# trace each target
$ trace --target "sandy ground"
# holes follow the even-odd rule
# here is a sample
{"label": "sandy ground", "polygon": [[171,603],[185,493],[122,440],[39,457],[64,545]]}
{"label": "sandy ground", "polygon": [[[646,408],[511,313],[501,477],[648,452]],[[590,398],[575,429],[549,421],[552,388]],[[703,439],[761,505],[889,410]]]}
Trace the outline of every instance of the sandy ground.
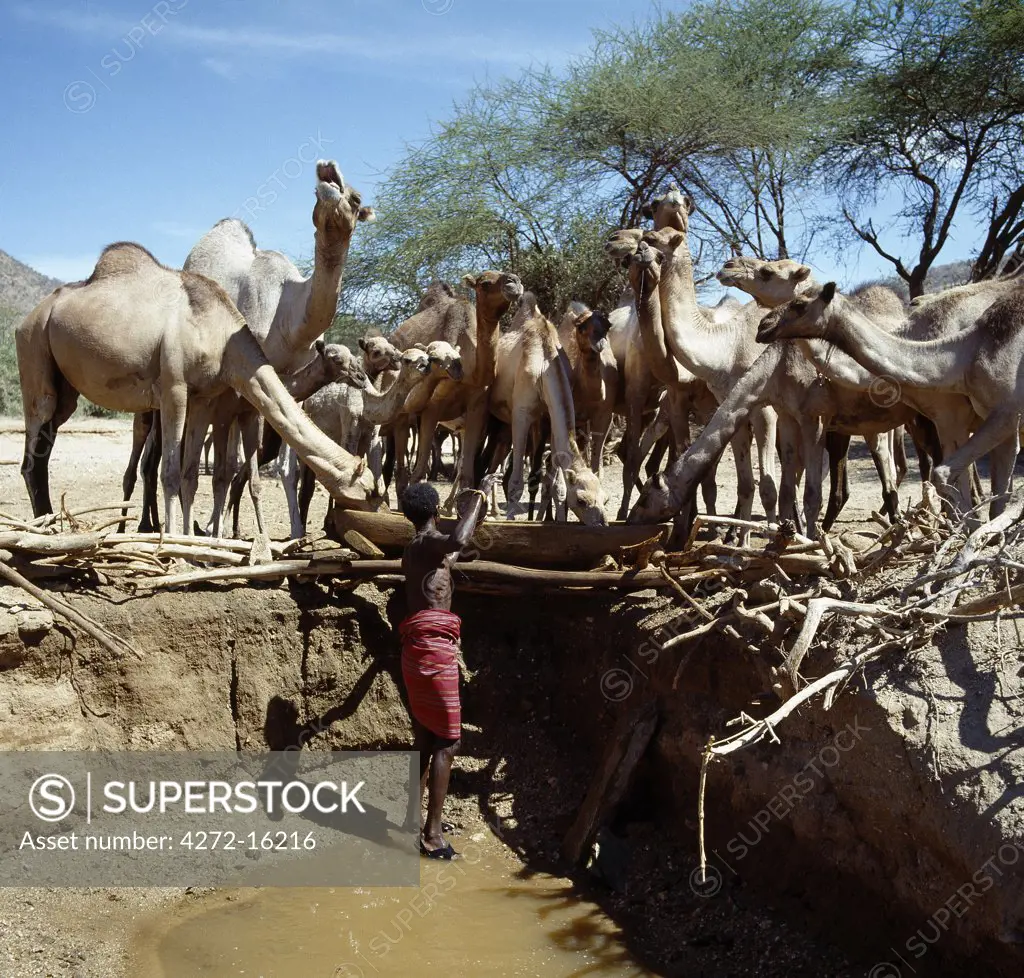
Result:
{"label": "sandy ground", "polygon": [[[51,497],[56,508],[62,499],[69,512],[120,502],[122,496],[121,482],[131,445],[131,422],[120,419],[74,419],[59,431],[51,459],[50,470]],[[0,419],[0,512],[26,519],[32,515],[20,471],[23,442],[23,429],[21,419]],[[863,524],[880,505],[881,495],[875,471],[863,443],[856,439],[851,449],[850,480],[851,498],[839,519],[837,530],[851,524]],[[272,538],[286,539],[289,527],[285,496],[277,479],[265,477],[262,499]],[[718,511],[731,514],[735,501],[735,474],[731,454],[727,452],[720,466]],[[621,466],[616,462],[606,468],[604,480],[609,499],[606,509],[609,519],[615,515],[621,495]],[[310,511],[309,531],[320,529],[327,507],[327,493],[319,486]],[[910,448],[910,472],[900,492],[903,505],[920,500],[920,490],[915,481],[916,465]],[[200,521],[204,522],[212,506],[211,479],[202,477],[196,502]],[[254,529],[251,506],[245,496],[242,508],[242,535],[250,535]],[[141,501],[141,487],[136,487],[135,502]],[[755,501],[755,516],[760,504]]]}

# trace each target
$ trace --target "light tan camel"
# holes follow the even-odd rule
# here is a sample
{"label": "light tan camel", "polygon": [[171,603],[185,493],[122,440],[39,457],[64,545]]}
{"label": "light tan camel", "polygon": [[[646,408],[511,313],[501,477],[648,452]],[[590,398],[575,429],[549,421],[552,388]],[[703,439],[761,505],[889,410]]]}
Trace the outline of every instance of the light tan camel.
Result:
{"label": "light tan camel", "polygon": [[513,458],[512,474],[506,493],[506,519],[513,519],[524,511],[521,502],[524,486],[524,460],[531,428],[547,414],[551,427],[551,444],[555,465],[562,468],[566,487],[566,503],[582,522],[591,525],[603,525],[607,522],[603,510],[605,499],[600,480],[586,464],[575,442],[576,425],[568,360],[559,343],[556,328],[541,314],[533,293],[524,293],[512,328],[498,340],[496,377],[490,390],[489,410],[500,420],[511,426]]}
{"label": "light tan camel", "polygon": [[[715,322],[704,314],[697,301],[689,239],[689,219],[694,207],[693,200],[673,186],[661,200],[660,206],[672,215],[664,228],[643,234],[641,241],[658,250],[664,263],[658,292],[661,308],[662,356],[678,363],[707,383],[719,404],[728,395],[734,384],[761,352],[755,339],[757,324],[765,310],[755,302],[741,306],[734,316],[725,322]],[[775,518],[778,496],[776,468],[776,415],[770,405],[762,405],[753,414],[749,425],[741,425],[732,444],[737,470],[737,514],[747,520],[752,511],[753,491],[753,469],[751,455],[751,435],[757,440],[760,475],[758,483],[763,509],[770,520]],[[644,271],[643,264],[630,275]]]}
{"label": "light tan camel", "polygon": [[[661,404],[673,435],[674,452],[671,457],[687,448],[690,442],[689,419],[694,414],[700,422],[706,422],[718,404],[705,383],[677,364],[668,363],[658,348],[648,349],[641,336],[632,290],[627,288],[616,308],[608,315],[611,322],[610,341],[618,363],[623,400],[622,409],[625,419],[623,473],[623,491],[617,519],[625,519],[646,451],[641,450],[654,443],[655,437],[646,437],[643,422],[645,414],[654,419],[659,410],[659,388],[673,381]],[[679,214],[670,193],[654,199],[644,207],[644,216],[652,220],[655,230],[679,226]],[[715,474],[712,470],[703,483],[703,495],[708,512],[714,513],[717,496]],[[634,249],[621,253],[614,246],[606,249],[619,264],[628,259]],[[726,313],[728,307],[722,307],[715,315]]]}
{"label": "light tan camel", "polygon": [[[411,482],[425,478],[438,423],[466,416],[462,455],[470,463],[462,466],[460,482],[464,487],[475,485],[474,462],[484,434],[487,415],[487,390],[494,381],[496,348],[500,317],[522,296],[523,288],[517,275],[495,271],[486,271],[476,275],[464,275],[463,285],[475,292],[475,305],[454,296],[451,289],[438,282],[429,289],[418,313],[399,327],[389,340],[399,349],[442,340],[458,348],[464,373],[462,380],[444,379],[435,386],[419,417],[419,434],[416,460],[411,475]],[[395,430],[396,456],[400,461],[408,446],[408,427],[399,424]],[[400,479],[395,473],[399,495],[409,480]]]}
{"label": "light tan camel", "polygon": [[[821,489],[825,431],[830,430],[865,435],[879,435],[912,418],[915,412],[908,405],[872,399],[859,391],[848,389],[821,376],[795,342],[777,344],[762,353],[740,378],[685,457],[648,483],[629,517],[631,522],[659,522],[682,512],[686,520],[692,515],[690,495],[695,479],[702,479],[737,429],[760,404],[770,403],[778,413],[782,466],[778,512],[802,522],[795,505],[797,477],[803,465],[805,480],[802,506],[808,532],[815,533],[821,505]],[[887,456],[888,439],[877,439],[875,448],[883,457],[882,472],[894,471]]]}
{"label": "light tan camel", "polygon": [[[198,241],[185,260],[184,270],[203,274],[221,284],[242,313],[271,364],[280,372],[293,373],[312,359],[314,342],[325,334],[335,317],[344,268],[355,227],[374,218],[373,208],[363,206],[360,192],[346,183],[336,161],[320,161],[316,165],[317,180],[312,220],[315,229],[313,272],[305,278],[292,261],[278,252],[258,249],[250,229],[238,219],[223,219]],[[240,431],[245,442],[246,473],[255,508],[259,506],[258,461],[254,447],[260,440],[260,421],[242,400],[229,395],[214,411],[214,533],[220,533],[228,487],[232,477],[230,462],[238,453],[227,446],[233,429]]]}
{"label": "light tan camel", "polygon": [[191,514],[203,441],[216,400],[227,390],[236,391],[257,409],[312,468],[335,498],[352,508],[375,508],[379,496],[362,463],[336,446],[306,418],[281,381],[223,288],[202,276],[166,268],[138,244],[120,243],[106,247],[88,281],[60,288],[36,307],[15,331],[26,427],[25,453],[22,469],[35,515],[52,512],[48,482],[48,461],[57,429],[72,415],[80,393],[107,409],[132,412],[161,411],[166,533],[180,533],[179,500],[186,534],[191,531]]}
{"label": "light tan camel", "polygon": [[[399,354],[399,372],[393,382],[382,392],[344,384],[331,384],[320,389],[303,403],[303,409],[315,424],[345,450],[358,457],[368,455],[376,428],[393,422],[404,411],[407,399],[431,375],[458,379],[461,375],[461,365],[457,350],[443,341],[437,341],[424,350],[414,347]],[[314,488],[312,473],[306,466],[300,466],[300,479],[298,483],[297,508],[300,525],[292,525],[292,537],[303,536]],[[294,485],[289,493],[290,503],[295,493]]]}
{"label": "light tan camel", "polygon": [[[766,310],[788,302],[802,290],[816,285],[809,266],[789,259],[768,260],[738,255],[726,261],[716,276],[720,284],[740,289],[753,297]],[[884,380],[872,375],[844,353],[825,343],[808,341],[800,346],[821,375],[841,386],[864,392],[884,402],[897,400]],[[903,425],[886,434],[869,433],[864,436],[883,487],[883,509],[892,520],[898,512],[898,487],[907,470]],[[852,435],[832,429],[826,433],[830,480],[830,495],[822,525],[826,531],[831,528],[849,497],[847,456]],[[855,291],[857,303],[890,331],[903,329],[908,311],[899,296],[887,286],[867,285]],[[909,426],[918,455],[923,480],[929,477],[933,457],[941,454],[934,426],[925,416],[919,416]],[[879,443],[884,436],[887,440],[884,446]]]}
{"label": "light tan camel", "polygon": [[[834,343],[868,369],[904,386],[966,396],[982,422],[966,443],[934,470],[933,479],[942,486],[962,476],[970,464],[990,452],[993,496],[992,516],[1002,512],[1019,446],[1020,419],[1024,406],[1024,288],[1014,286],[994,301],[972,325],[945,339],[920,342],[894,336],[879,328],[829,282],[774,311],[761,326],[760,337],[767,341],[791,338],[821,338]],[[958,504],[968,506],[970,497],[960,485]],[[961,293],[953,302],[975,300],[978,293]],[[942,301],[938,299],[919,307],[924,314]]]}
{"label": "light tan camel", "polygon": [[618,363],[607,336],[612,325],[607,317],[581,303],[572,302],[558,330],[560,342],[570,362],[574,406],[577,425],[588,427],[585,457],[589,455],[591,470],[600,476],[603,465],[604,446],[619,397],[619,380]]}

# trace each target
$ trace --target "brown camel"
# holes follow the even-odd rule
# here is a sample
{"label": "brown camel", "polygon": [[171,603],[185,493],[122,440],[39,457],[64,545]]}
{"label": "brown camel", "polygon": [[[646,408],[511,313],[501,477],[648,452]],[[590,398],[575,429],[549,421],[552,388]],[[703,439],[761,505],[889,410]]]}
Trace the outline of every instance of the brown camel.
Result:
{"label": "brown camel", "polygon": [[586,464],[575,442],[576,425],[568,360],[559,343],[556,328],[541,314],[533,293],[524,293],[512,328],[498,340],[496,374],[489,398],[489,410],[500,420],[511,426],[513,459],[512,475],[506,493],[506,518],[511,519],[524,512],[521,502],[524,487],[524,460],[531,429],[547,414],[551,428],[551,442],[555,465],[563,469],[567,504],[582,522],[591,525],[604,525],[606,520],[603,510],[605,500],[600,480]]}
{"label": "brown camel", "polygon": [[[458,348],[464,374],[461,381],[445,379],[435,386],[420,416],[417,454],[410,481],[420,481],[425,477],[438,423],[466,416],[462,454],[469,464],[463,465],[460,481],[464,487],[475,485],[475,458],[483,438],[487,415],[487,390],[494,381],[496,348],[500,317],[522,296],[523,288],[517,275],[487,270],[477,275],[464,275],[463,285],[475,292],[475,305],[454,296],[451,289],[438,282],[430,287],[418,313],[402,324],[389,339],[399,349],[442,340]],[[408,428],[398,425],[395,432],[396,454],[400,460],[408,445]],[[400,494],[406,482],[396,480]]]}
{"label": "brown camel", "polygon": [[203,276],[166,268],[138,244],[120,243],[105,248],[89,280],[60,288],[40,303],[16,329],[16,342],[26,424],[25,454],[22,469],[35,515],[51,512],[47,465],[57,430],[73,414],[79,394],[108,409],[133,412],[161,411],[166,533],[180,532],[179,499],[186,533],[191,531],[191,514],[204,436],[218,398],[231,389],[247,399],[299,453],[343,506],[374,509],[380,497],[363,464],[337,447],[308,420],[284,386],[234,305],[221,287]]}
{"label": "brown camel", "polygon": [[619,380],[617,359],[607,338],[611,325],[607,317],[575,301],[570,306],[559,329],[559,339],[570,363],[574,406],[577,425],[588,425],[587,446],[592,471],[600,476],[603,466],[604,446],[619,397]]}

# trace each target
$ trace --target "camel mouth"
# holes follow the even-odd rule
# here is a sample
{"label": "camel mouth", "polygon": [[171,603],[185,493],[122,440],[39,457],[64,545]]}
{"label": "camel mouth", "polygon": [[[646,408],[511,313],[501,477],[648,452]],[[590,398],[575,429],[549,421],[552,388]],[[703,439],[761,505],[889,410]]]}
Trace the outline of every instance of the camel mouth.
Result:
{"label": "camel mouth", "polygon": [[519,279],[515,278],[504,283],[502,289],[502,293],[505,298],[512,302],[520,300],[524,293],[524,287]]}
{"label": "camel mouth", "polygon": [[719,283],[728,287],[736,287],[739,280],[738,274],[733,270],[722,268],[716,274],[716,278]]}

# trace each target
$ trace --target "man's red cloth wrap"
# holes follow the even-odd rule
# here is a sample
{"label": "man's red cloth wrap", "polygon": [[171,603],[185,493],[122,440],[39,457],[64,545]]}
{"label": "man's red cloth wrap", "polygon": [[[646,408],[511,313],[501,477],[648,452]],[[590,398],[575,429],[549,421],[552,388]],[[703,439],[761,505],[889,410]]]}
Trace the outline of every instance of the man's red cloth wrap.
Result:
{"label": "man's red cloth wrap", "polygon": [[402,648],[402,670],[412,715],[418,722],[439,737],[452,740],[459,739],[461,732],[461,707],[459,695],[459,671],[457,655],[460,637],[461,620],[458,615],[445,610],[427,609],[408,616],[399,626]]}

